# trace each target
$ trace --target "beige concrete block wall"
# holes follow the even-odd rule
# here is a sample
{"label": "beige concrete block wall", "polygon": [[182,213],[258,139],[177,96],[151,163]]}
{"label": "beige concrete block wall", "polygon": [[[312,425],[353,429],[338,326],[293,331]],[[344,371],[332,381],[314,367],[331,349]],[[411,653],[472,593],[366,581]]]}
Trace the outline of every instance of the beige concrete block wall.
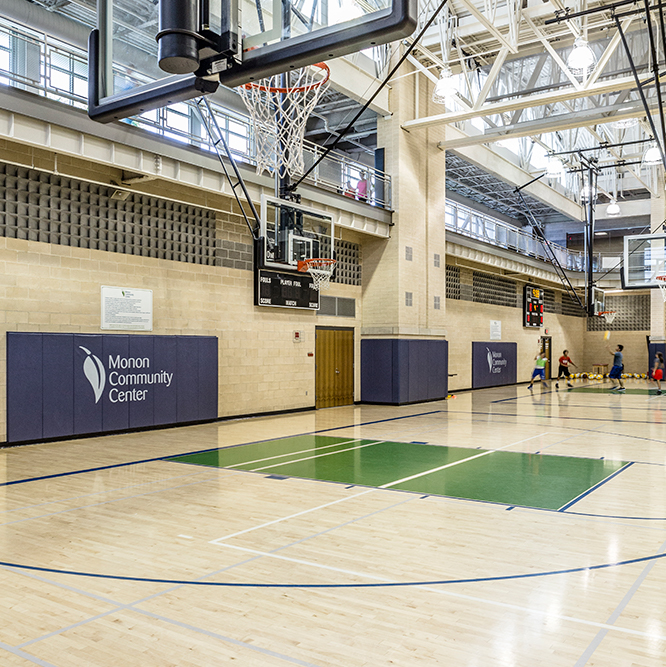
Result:
{"label": "beige concrete block wall", "polygon": [[614,350],[618,343],[625,347],[623,351],[624,358],[625,372],[638,373],[647,372],[648,365],[647,338],[649,331],[613,331],[608,341],[603,340],[604,332],[600,331],[584,331],[585,351],[584,359],[586,370],[591,370],[594,363],[608,363],[609,371],[614,357],[607,351],[607,346]]}
{"label": "beige concrete block wall", "polygon": [[[5,331],[100,333],[100,286],[105,285],[153,290],[154,335],[213,335],[219,337],[219,416],[238,415],[314,407],[315,357],[307,354],[314,351],[316,325],[359,327],[362,310],[360,306],[361,288],[334,284],[328,294],[357,299],[357,318],[321,317],[310,311],[253,306],[253,275],[251,271],[199,265],[5,238],[0,238],[0,403],[0,441],[6,438],[5,388],[6,384]],[[294,330],[302,331],[302,342],[294,343]],[[358,397],[360,368],[356,363]]]}
{"label": "beige concrete block wall", "polygon": [[522,309],[449,299],[447,303],[447,339],[449,343],[449,373],[456,373],[454,377],[449,378],[449,389],[453,391],[471,388],[471,341],[488,341],[490,333],[490,320],[500,320],[502,324],[502,342],[516,342],[518,351],[517,382],[525,382],[530,379],[539,340],[542,335],[552,336],[552,347],[553,373],[557,373],[557,361],[563,349],[568,349],[574,362],[580,365],[584,355],[584,346],[583,335],[586,325],[586,319],[550,313],[544,313],[544,327],[540,329],[527,329],[522,326]]}

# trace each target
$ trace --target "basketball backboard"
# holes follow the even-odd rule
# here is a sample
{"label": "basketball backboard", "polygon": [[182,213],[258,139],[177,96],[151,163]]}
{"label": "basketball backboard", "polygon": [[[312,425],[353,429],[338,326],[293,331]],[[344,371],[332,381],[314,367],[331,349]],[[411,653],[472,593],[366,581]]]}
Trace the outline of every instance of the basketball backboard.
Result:
{"label": "basketball backboard", "polygon": [[593,309],[588,309],[588,313],[593,312],[595,316],[606,310],[605,303],[605,292],[602,288],[593,287],[592,290],[593,305]]}
{"label": "basketball backboard", "polygon": [[298,261],[314,258],[334,259],[335,220],[331,214],[266,195],[262,195],[260,216],[261,220],[258,261],[258,268],[270,268],[285,271],[298,271]]}
{"label": "basketball backboard", "polygon": [[623,289],[641,289],[658,287],[656,276],[666,273],[665,265],[666,261],[666,234],[645,234],[645,235],[624,236],[624,250],[622,279]]}
{"label": "basketball backboard", "polygon": [[[151,0],[98,0],[98,29],[92,32],[89,43],[89,116],[101,122],[109,122],[214,92],[220,83],[232,87],[408,37],[417,26],[418,0],[238,0],[159,0],[158,17],[129,26],[127,16],[140,14],[140,6],[155,3]],[[118,45],[119,33],[136,45],[157,39],[157,61],[163,71],[173,75],[120,93],[113,89],[114,48]]]}

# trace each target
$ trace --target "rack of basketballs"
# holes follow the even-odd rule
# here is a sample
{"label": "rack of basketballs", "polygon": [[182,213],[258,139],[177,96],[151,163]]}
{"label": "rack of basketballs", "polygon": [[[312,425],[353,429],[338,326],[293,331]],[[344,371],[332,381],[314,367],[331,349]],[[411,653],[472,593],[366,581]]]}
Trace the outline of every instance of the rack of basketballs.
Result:
{"label": "rack of basketballs", "polygon": [[[570,378],[577,379],[585,379],[602,380],[609,377],[608,373],[604,374],[581,372],[583,373],[571,373]],[[622,379],[647,379],[648,377],[646,373],[622,373]]]}

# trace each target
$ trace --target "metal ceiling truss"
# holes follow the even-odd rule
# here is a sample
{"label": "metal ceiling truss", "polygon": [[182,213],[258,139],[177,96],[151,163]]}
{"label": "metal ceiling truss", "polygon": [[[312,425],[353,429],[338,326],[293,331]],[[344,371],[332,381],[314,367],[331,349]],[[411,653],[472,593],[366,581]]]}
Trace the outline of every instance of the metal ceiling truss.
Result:
{"label": "metal ceiling truss", "polygon": [[[660,84],[660,68],[666,49],[664,9],[648,0],[624,1],[630,10],[617,17],[597,2],[586,3],[587,12],[574,14],[558,0],[551,0],[547,11],[530,0],[517,7],[512,2],[500,6],[493,0],[483,3],[473,0],[450,0],[449,7],[453,27],[447,38],[453,39],[453,48],[438,47],[431,33],[415,48],[414,63],[431,81],[440,68],[448,65],[461,74],[459,81],[466,94],[455,97],[450,107],[435,115],[415,118],[402,124],[407,130],[452,124],[469,136],[441,142],[438,147],[449,150],[510,139],[527,138],[513,145],[520,146],[519,163],[528,169],[536,146],[548,152],[592,146],[610,139],[643,139],[653,136],[666,146],[666,123],[653,123],[651,115],[664,110]],[[573,39],[581,35],[587,37],[596,56],[596,66],[586,78],[577,77],[567,64]],[[619,174],[625,171],[637,189],[654,191],[653,177],[642,177],[640,168],[631,168],[617,151],[609,151],[610,157],[620,160]],[[628,118],[646,118],[648,122],[627,130],[610,129],[608,123]],[[658,26],[639,21],[640,13],[658,15]],[[478,76],[470,77],[470,60],[474,62]],[[555,11],[559,12],[560,23],[551,20]]]}

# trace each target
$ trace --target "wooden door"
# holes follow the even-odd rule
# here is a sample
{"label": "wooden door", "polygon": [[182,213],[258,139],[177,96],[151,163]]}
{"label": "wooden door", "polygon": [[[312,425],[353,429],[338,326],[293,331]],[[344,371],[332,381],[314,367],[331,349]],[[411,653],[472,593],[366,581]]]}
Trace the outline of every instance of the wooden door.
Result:
{"label": "wooden door", "polygon": [[315,388],[317,408],[354,404],[354,329],[340,329],[316,328],[315,360],[316,366],[316,383]]}
{"label": "wooden door", "polygon": [[545,369],[545,379],[551,379],[552,357],[552,352],[551,347],[552,337],[548,336],[541,336],[541,352],[546,354],[547,363]]}

